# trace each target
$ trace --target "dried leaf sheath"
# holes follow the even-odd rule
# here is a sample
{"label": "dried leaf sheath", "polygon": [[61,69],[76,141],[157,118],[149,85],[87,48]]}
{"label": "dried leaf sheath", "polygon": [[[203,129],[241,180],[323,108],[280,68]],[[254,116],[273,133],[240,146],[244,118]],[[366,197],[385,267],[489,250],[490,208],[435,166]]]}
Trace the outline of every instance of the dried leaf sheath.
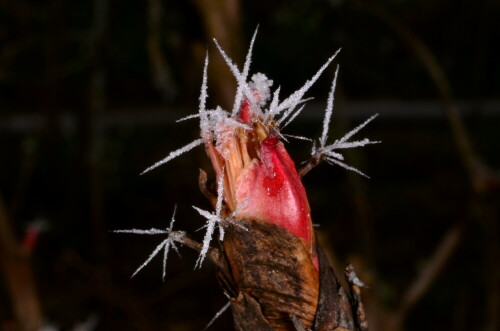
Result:
{"label": "dried leaf sheath", "polygon": [[224,245],[223,263],[217,262],[219,266],[218,276],[227,293],[233,294],[230,300],[236,330],[296,330],[291,317],[297,317],[305,328],[315,331],[367,331],[368,325],[360,297],[360,287],[348,276],[354,272],[351,265],[346,268],[346,279],[351,289],[343,289],[319,246],[317,248],[320,269],[318,273],[311,263],[305,241],[290,234],[278,226],[266,223],[253,221],[242,221],[245,227],[253,232],[251,236],[239,227],[234,226],[228,229]]}
{"label": "dried leaf sheath", "polygon": [[[319,287],[318,272],[313,264],[308,243],[303,239],[291,234],[282,228],[273,224],[255,221],[240,221],[247,231],[233,225],[228,231],[224,244],[225,253],[229,263],[235,287],[239,293],[253,298],[259,303],[263,315],[276,330],[290,330],[292,326],[290,316],[292,314],[300,318],[305,327],[310,328],[313,324],[317,304]],[[233,299],[233,305],[237,304],[237,300]]]}

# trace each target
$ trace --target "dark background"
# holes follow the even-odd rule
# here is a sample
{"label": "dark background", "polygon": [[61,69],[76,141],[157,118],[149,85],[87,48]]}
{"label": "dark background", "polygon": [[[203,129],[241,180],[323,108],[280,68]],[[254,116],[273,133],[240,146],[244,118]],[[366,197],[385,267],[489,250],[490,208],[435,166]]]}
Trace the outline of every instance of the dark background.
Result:
{"label": "dark background", "polygon": [[[177,227],[200,239],[203,233],[194,231],[204,222],[191,207],[211,208],[197,189],[198,170],[212,167],[201,147],[142,177],[140,172],[175,149],[198,137],[197,121],[175,123],[176,119],[196,112],[205,50],[210,50],[209,107],[230,104],[235,83],[210,40],[215,37],[241,67],[250,37],[259,24],[251,72],[265,72],[286,96],[302,85],[341,46],[340,71],[331,137],[336,139],[374,113],[381,115],[358,135],[384,143],[345,153],[349,163],[371,176],[369,180],[336,167],[321,165],[304,178],[313,217],[325,246],[340,266],[351,261],[369,286],[365,299],[373,330],[498,330],[500,326],[500,276],[498,239],[500,111],[500,53],[499,2],[491,0],[472,1],[341,1],[165,1],[155,0],[130,2],[110,0],[80,1],[0,1],[0,187],[2,234],[0,289],[0,329],[20,330],[7,273],[15,273],[4,234],[12,231],[22,260],[28,267],[36,292],[31,293],[46,322],[66,331],[85,321],[97,330],[200,330],[227,301],[217,283],[212,265],[207,262],[201,270],[193,270],[197,254],[181,247],[181,257],[170,254],[165,283],[161,279],[161,264],[159,256],[133,279],[129,278],[162,238],[109,233],[113,229],[166,227],[177,203]],[[320,136],[322,115],[334,70],[332,65],[307,95],[316,97],[287,132],[312,137]],[[311,144],[295,141],[286,146],[297,163],[307,159]],[[32,224],[44,224],[37,242],[29,252],[22,242]],[[232,319],[228,311],[212,326],[212,330],[231,330]]]}

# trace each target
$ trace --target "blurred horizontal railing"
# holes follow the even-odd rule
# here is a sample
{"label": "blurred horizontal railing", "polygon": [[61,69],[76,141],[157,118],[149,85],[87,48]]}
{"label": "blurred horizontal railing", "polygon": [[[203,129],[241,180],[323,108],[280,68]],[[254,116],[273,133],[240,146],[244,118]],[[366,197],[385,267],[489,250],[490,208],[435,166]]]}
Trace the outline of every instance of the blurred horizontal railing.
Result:
{"label": "blurred horizontal railing", "polygon": [[[445,115],[441,103],[437,101],[351,101],[343,104],[347,119],[359,119],[366,118],[378,112],[381,120],[388,119],[444,119]],[[177,107],[166,106],[153,108],[113,108],[96,118],[97,124],[104,129],[110,128],[143,127],[168,125],[180,118],[196,112],[197,108]],[[15,132],[19,133],[32,131],[40,128],[48,123],[45,115],[41,113],[17,113],[12,115],[0,116],[0,131]],[[500,100],[487,100],[485,101],[464,101],[457,104],[462,116],[487,117],[495,117],[500,116]],[[325,103],[311,102],[300,115],[301,119],[316,120],[323,118]],[[57,117],[57,122],[62,130],[72,132],[77,128],[77,116],[69,111],[62,111]]]}

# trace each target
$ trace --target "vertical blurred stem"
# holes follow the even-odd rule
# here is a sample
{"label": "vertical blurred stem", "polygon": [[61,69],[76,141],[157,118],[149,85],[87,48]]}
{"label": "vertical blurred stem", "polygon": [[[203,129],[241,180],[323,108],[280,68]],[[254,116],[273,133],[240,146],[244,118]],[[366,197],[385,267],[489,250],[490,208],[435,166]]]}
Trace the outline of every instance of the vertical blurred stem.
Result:
{"label": "vertical blurred stem", "polygon": [[[192,0],[202,17],[206,36],[216,38],[229,55],[238,63],[241,58],[242,49],[241,44],[241,25],[240,0]],[[213,94],[219,98],[218,102],[224,108],[231,109],[234,98],[234,93],[236,89],[236,85],[235,81],[224,62],[221,56],[213,56],[210,61],[209,76],[214,78],[213,85],[217,91]]]}
{"label": "vertical blurred stem", "polygon": [[88,168],[89,184],[89,198],[90,218],[94,240],[96,253],[99,258],[103,258],[106,254],[107,250],[106,237],[106,228],[103,217],[103,207],[101,161],[103,139],[100,118],[104,110],[106,99],[105,94],[106,74],[105,70],[106,38],[108,23],[108,18],[109,0],[94,0],[93,54],[89,85],[89,101],[87,135],[87,142],[85,156]]}
{"label": "vertical blurred stem", "polygon": [[34,331],[39,329],[42,325],[43,319],[38,295],[36,289],[28,253],[24,252],[16,239],[10,224],[1,195],[0,197],[0,261],[4,282],[11,299],[14,313],[19,324],[19,329],[23,331]]}
{"label": "vertical blurred stem", "polygon": [[[356,228],[359,235],[361,253],[361,259],[355,262],[349,261],[355,265],[358,272],[365,273],[375,286],[378,284],[377,278],[378,276],[376,259],[377,245],[374,225],[372,217],[372,208],[368,196],[364,178],[353,172],[349,171],[347,177],[350,196],[353,205],[355,216]],[[339,127],[339,132],[348,132],[349,125],[346,113],[346,97],[339,91],[335,108],[336,110],[336,122]],[[370,330],[378,330],[382,318],[378,312],[378,303],[368,292],[365,296],[367,311],[369,318]],[[354,149],[346,149],[346,156],[350,163],[360,165],[360,160],[359,152]],[[362,278],[365,275],[361,274]]]}
{"label": "vertical blurred stem", "polygon": [[386,11],[377,6],[364,1],[359,1],[371,11],[373,15],[388,26],[413,51],[424,66],[433,82],[442,101],[447,118],[462,162],[468,174],[472,186],[475,191],[480,192],[484,190],[484,181],[487,169],[474,149],[470,138],[459,112],[458,106],[454,98],[451,85],[444,71],[440,65],[431,50],[419,36],[415,34],[412,30],[401,21]]}
{"label": "vertical blurred stem", "polygon": [[[359,228],[361,239],[361,248],[368,268],[371,269],[376,266],[375,259],[375,249],[376,245],[374,235],[373,222],[371,218],[371,209],[368,197],[367,196],[364,178],[353,172],[348,172],[347,174],[351,198],[355,207],[355,211],[357,215],[356,220],[359,224],[358,230]],[[337,121],[341,128],[338,132],[348,132],[347,128],[350,127],[346,115],[345,102],[345,98],[339,91],[336,106],[337,114]],[[346,152],[348,160],[355,160],[359,159],[359,154],[353,149],[347,149]],[[352,162],[355,164],[359,164],[359,162]]]}
{"label": "vertical blurred stem", "polygon": [[[488,198],[499,199],[492,188],[499,184],[499,180],[474,149],[453,95],[451,85],[445,73],[434,54],[421,38],[399,19],[382,8],[367,1],[359,0],[355,2],[365,8],[378,19],[389,27],[417,56],[426,69],[434,84],[442,101],[444,108],[462,163],[468,174],[472,193],[469,219],[478,221],[484,232],[486,240],[485,246],[486,266],[485,276],[487,283],[488,297],[486,317],[488,331],[498,329],[499,320],[497,311],[500,305],[498,298],[500,294],[500,273],[497,267],[499,258],[498,247],[498,230],[496,213],[498,209],[497,203],[485,200]],[[397,318],[398,324],[402,324],[404,317],[410,309],[423,295],[437,275],[433,274],[429,281],[423,280],[425,273],[417,277],[413,285],[416,290],[411,287],[402,304],[404,308],[394,314]],[[460,235],[446,236],[438,247],[436,258],[431,260],[428,264],[427,270],[440,270],[436,265],[440,267],[451,257],[460,240]],[[439,253],[441,247],[446,247],[447,240],[453,243],[446,250],[447,254],[441,259]],[[416,296],[414,292],[419,292]]]}
{"label": "vertical blurred stem", "polygon": [[162,0],[148,0],[149,7],[148,10],[148,27],[149,31],[147,41],[147,47],[149,59],[154,86],[162,92],[164,98],[171,98],[175,93],[173,83],[171,79],[171,75],[163,52],[161,40],[162,40],[161,25],[163,13]]}

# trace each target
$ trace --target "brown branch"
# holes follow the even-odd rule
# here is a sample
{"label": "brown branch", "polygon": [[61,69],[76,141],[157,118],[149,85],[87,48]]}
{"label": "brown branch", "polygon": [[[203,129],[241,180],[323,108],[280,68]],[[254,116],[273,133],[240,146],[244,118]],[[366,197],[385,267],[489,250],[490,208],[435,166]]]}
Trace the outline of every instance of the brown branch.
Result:
{"label": "brown branch", "polygon": [[207,177],[207,173],[202,169],[199,169],[199,188],[201,192],[210,202],[214,207],[216,206],[217,198],[208,187],[207,181],[208,181]]}
{"label": "brown branch", "polygon": [[[174,231],[170,234],[174,236],[176,241],[196,251],[197,252],[201,252],[203,244],[198,242],[182,231]],[[221,269],[226,270],[227,266],[223,255],[219,249],[213,247],[209,247],[207,254],[207,256],[215,265]]]}
{"label": "brown branch", "polygon": [[323,159],[323,155],[318,156],[314,155],[309,159],[306,162],[298,171],[300,178],[302,178],[310,171],[320,164]]}
{"label": "brown branch", "polygon": [[356,274],[353,266],[350,264],[345,267],[344,275],[349,285],[351,297],[353,308],[355,308],[356,320],[358,326],[361,331],[368,331],[368,322],[363,303],[361,297],[361,287],[366,288],[367,286],[361,282]]}
{"label": "brown branch", "polygon": [[29,256],[18,243],[11,228],[6,210],[0,195],[0,263],[3,273],[4,282],[11,299],[14,311],[20,330],[25,331],[33,331],[37,330],[42,326],[43,318],[39,298],[37,293],[30,262]]}
{"label": "brown branch", "polygon": [[408,313],[422,298],[432,285],[454,253],[456,249],[461,241],[464,230],[464,225],[460,224],[453,227],[446,234],[438,246],[430,259],[426,265],[415,279],[404,295],[396,311],[391,316],[391,326],[395,330],[400,329],[402,323],[405,319]]}

